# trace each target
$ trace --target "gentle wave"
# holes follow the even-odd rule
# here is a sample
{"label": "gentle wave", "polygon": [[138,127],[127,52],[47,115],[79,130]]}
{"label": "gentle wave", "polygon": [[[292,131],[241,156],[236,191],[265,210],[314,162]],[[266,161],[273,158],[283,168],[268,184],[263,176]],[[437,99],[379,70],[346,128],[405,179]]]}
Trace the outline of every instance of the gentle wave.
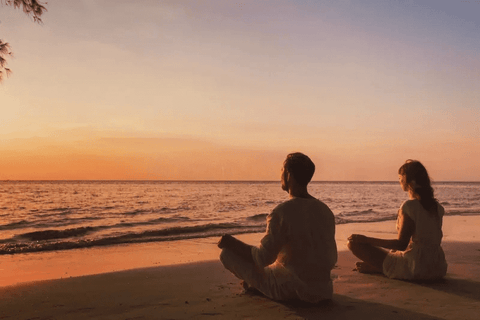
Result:
{"label": "gentle wave", "polygon": [[[168,241],[216,236],[227,234],[256,233],[265,231],[267,214],[258,214],[246,218],[245,220],[254,222],[254,224],[236,223],[212,223],[194,226],[179,226],[155,230],[148,230],[140,232],[135,232],[121,233],[117,235],[105,235],[95,238],[95,232],[102,230],[107,230],[118,228],[123,230],[132,226],[126,223],[121,223],[111,226],[87,227],[73,228],[62,230],[46,230],[26,233],[16,236],[12,241],[6,240],[0,241],[0,255],[33,252],[87,248],[91,247],[135,243],[162,241]],[[357,219],[347,219],[337,216],[335,218],[337,224],[357,222],[373,222],[391,220],[395,217],[387,217],[383,216],[371,217],[367,220]],[[87,238],[90,234],[91,238]]]}
{"label": "gentle wave", "polygon": [[192,221],[189,217],[179,216],[177,217],[172,217],[168,218],[160,217],[155,219],[139,222],[122,222],[111,226],[108,228],[116,228],[131,227],[146,226],[150,225],[167,224],[178,222]]}
{"label": "gentle wave", "polygon": [[355,210],[347,212],[342,212],[336,215],[335,218],[337,224],[353,223],[360,222],[376,222],[392,220],[396,219],[397,214],[387,214],[371,209],[365,210]]}
{"label": "gentle wave", "polygon": [[449,216],[462,215],[468,216],[475,215],[479,215],[480,213],[478,209],[473,209],[475,210],[449,210],[445,212],[445,215]]}
{"label": "gentle wave", "polygon": [[56,208],[52,208],[45,210],[47,211],[54,212],[67,213],[71,211],[71,210],[80,209],[78,208],[62,207],[54,207]]}
{"label": "gentle wave", "polygon": [[342,212],[337,215],[339,217],[346,217],[361,216],[366,215],[379,214],[379,212],[377,212],[372,209],[366,209],[368,210],[364,210],[358,211],[356,210],[348,212]]}
{"label": "gentle wave", "polygon": [[82,236],[92,232],[99,229],[92,227],[81,227],[79,228],[74,228],[63,230],[46,230],[27,233],[22,234],[16,237],[26,239],[30,241],[50,240]]}
{"label": "gentle wave", "polygon": [[0,230],[13,230],[18,228],[23,227],[29,224],[29,222],[25,220],[20,220],[20,221],[9,223],[4,225],[0,225]]}
{"label": "gentle wave", "polygon": [[[0,255],[10,254],[72,249],[87,248],[97,246],[151,242],[158,241],[169,241],[196,238],[202,238],[222,235],[227,233],[231,234],[250,233],[260,232],[264,230],[264,227],[254,225],[250,226],[242,226],[226,223],[220,224],[211,224],[187,227],[176,227],[159,230],[151,230],[138,233],[131,233],[115,236],[106,237],[98,239],[67,240],[63,241],[40,241],[24,243],[9,243],[0,245]],[[47,235],[49,233],[44,233],[43,236]]]}
{"label": "gentle wave", "polygon": [[381,216],[374,218],[363,218],[359,217],[358,219],[354,220],[345,219],[336,216],[335,219],[335,223],[338,224],[357,223],[364,223],[379,222],[395,220],[396,216],[395,217],[391,216]]}
{"label": "gentle wave", "polygon": [[258,214],[251,216],[247,217],[248,220],[257,221],[261,221],[266,219],[268,215],[267,213],[261,213],[263,214]]}
{"label": "gentle wave", "polygon": [[123,215],[136,215],[144,213],[146,213],[149,211],[147,210],[138,209],[136,210],[123,212]]}
{"label": "gentle wave", "polygon": [[164,214],[182,212],[180,211],[185,211],[192,210],[192,208],[187,206],[180,206],[178,207],[162,207],[158,209],[137,209],[129,211],[121,212],[119,213],[121,214],[129,216],[139,215],[144,214],[159,213]]}
{"label": "gentle wave", "polygon": [[[105,226],[72,228],[61,230],[55,230],[51,229],[20,234],[9,240],[5,239],[0,242],[0,255],[7,254],[73,249],[122,244],[161,241],[167,241],[196,238],[200,238],[230,234],[265,232],[267,212],[246,217],[245,220],[254,222],[256,224],[234,223],[212,223],[194,226],[179,226],[155,230],[148,230],[140,232],[129,232],[111,236],[105,235],[101,237],[95,238],[95,232],[102,230],[119,229],[123,230],[129,227],[137,227],[141,225],[165,225],[165,223],[186,220],[190,219],[186,217],[167,218],[160,217],[151,221],[147,221],[136,223],[119,223],[115,225]],[[360,211],[343,212],[335,216],[336,224],[375,222],[395,220],[397,215],[382,215],[371,209]],[[447,211],[446,215],[472,215],[479,214],[479,211],[454,210]],[[90,234],[92,238],[86,238]],[[21,221],[16,224],[25,223]]]}

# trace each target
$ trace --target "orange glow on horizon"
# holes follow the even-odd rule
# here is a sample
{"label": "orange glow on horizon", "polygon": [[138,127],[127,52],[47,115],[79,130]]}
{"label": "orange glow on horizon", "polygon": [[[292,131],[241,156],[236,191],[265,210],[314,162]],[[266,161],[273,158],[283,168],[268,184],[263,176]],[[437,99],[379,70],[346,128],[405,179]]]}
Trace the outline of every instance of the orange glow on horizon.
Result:
{"label": "orange glow on horizon", "polygon": [[296,149],[290,148],[285,151],[278,147],[269,151],[256,149],[225,146],[200,140],[167,138],[96,138],[76,140],[64,139],[40,138],[5,140],[0,145],[0,180],[262,180],[275,181],[279,180],[280,169],[287,153],[298,151],[303,152],[310,156],[316,165],[316,172],[313,180],[395,180],[398,167],[408,158],[418,159],[425,164],[433,179],[437,181],[449,180],[480,181],[480,174],[475,160],[480,156],[479,150],[470,150],[464,145],[470,157],[454,152],[460,147],[458,143],[442,143],[443,150],[450,150],[448,159],[437,160],[437,147],[434,143],[430,147],[403,145],[390,145],[384,141],[368,146],[346,146],[338,145],[336,149],[318,147],[314,149],[306,147]]}

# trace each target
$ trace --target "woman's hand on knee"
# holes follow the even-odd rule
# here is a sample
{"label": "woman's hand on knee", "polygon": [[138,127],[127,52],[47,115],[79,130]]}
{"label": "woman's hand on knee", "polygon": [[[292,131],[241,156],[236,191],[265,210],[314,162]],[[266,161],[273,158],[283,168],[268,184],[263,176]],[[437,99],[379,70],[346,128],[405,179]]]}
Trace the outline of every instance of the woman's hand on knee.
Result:
{"label": "woman's hand on knee", "polygon": [[352,234],[349,238],[348,236],[348,241],[352,243],[367,243],[368,241],[367,237],[363,235],[359,234]]}

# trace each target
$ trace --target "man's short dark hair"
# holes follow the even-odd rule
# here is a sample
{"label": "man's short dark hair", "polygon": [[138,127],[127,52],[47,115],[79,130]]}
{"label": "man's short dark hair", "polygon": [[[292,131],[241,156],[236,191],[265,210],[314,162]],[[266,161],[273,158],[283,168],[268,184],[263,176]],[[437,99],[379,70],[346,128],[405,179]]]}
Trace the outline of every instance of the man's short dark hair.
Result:
{"label": "man's short dark hair", "polygon": [[315,165],[309,157],[304,154],[299,152],[298,152],[288,154],[284,162],[284,169],[294,177],[298,184],[305,186],[310,182],[312,178],[315,171]]}

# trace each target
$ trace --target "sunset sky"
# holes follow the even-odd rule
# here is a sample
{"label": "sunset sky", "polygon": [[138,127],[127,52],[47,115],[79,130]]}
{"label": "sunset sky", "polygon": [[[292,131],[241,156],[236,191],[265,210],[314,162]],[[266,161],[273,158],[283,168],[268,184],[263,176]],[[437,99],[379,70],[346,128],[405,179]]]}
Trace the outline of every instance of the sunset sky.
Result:
{"label": "sunset sky", "polygon": [[0,179],[87,179],[278,180],[282,162],[288,152],[300,151],[310,155],[318,167],[313,180],[396,180],[398,167],[409,157],[423,161],[435,181],[480,181],[480,1],[433,0],[429,1],[342,0],[328,1],[197,1],[49,0],[41,25],[35,23],[20,10],[0,5],[0,39],[9,43],[15,56],[7,62],[14,73],[0,84]]}

